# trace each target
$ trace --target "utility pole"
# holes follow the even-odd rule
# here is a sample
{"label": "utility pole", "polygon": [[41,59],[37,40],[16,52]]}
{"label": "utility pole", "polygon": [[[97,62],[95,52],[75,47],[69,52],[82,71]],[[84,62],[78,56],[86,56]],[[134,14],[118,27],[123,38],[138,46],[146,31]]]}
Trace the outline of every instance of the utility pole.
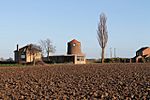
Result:
{"label": "utility pole", "polygon": [[116,58],[116,48],[114,48],[114,58]]}
{"label": "utility pole", "polygon": [[110,60],[112,57],[112,48],[110,48]]}

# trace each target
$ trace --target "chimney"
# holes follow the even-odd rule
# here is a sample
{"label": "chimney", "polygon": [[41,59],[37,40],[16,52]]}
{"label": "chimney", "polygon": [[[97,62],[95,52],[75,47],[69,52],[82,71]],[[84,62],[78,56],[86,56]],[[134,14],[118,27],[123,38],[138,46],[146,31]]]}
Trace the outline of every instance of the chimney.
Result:
{"label": "chimney", "polygon": [[17,51],[19,51],[19,45],[17,43]]}

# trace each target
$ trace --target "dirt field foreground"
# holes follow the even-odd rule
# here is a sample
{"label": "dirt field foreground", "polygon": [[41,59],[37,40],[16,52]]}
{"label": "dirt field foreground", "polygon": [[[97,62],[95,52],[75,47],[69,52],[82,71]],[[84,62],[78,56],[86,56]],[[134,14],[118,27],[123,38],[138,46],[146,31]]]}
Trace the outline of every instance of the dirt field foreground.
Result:
{"label": "dirt field foreground", "polygon": [[125,100],[123,99],[129,100],[133,99],[134,100],[150,100],[150,64],[103,64],[105,65],[99,64],[91,64],[86,65],[61,65],[41,66],[17,68],[18,67],[0,67],[0,99],[8,99],[6,100],[13,99],[45,99],[72,100],[80,100],[84,99],[93,100],[100,100],[98,99],[105,100]]}

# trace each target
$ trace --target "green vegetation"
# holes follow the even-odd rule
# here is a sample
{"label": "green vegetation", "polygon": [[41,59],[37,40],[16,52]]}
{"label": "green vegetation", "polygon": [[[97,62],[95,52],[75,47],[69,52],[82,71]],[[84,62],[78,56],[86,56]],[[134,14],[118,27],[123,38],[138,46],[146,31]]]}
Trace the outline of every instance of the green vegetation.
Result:
{"label": "green vegetation", "polygon": [[0,64],[0,67],[19,67],[24,65],[16,64]]}

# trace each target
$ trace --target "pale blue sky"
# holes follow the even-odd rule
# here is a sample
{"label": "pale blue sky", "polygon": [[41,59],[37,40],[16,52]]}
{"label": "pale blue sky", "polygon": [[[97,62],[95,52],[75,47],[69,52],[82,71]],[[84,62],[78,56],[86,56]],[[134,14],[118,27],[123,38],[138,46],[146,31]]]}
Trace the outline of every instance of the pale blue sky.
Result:
{"label": "pale blue sky", "polygon": [[116,52],[118,57],[132,57],[135,55],[135,51],[141,47],[146,46],[150,46],[150,38],[149,40],[150,34],[150,0],[1,0],[0,3],[0,46],[1,44],[0,53],[0,57],[8,58],[9,57],[13,57],[13,52],[16,48],[16,44],[22,47],[23,46],[30,43],[38,43],[39,40],[42,39],[50,38],[53,42],[56,47],[57,52],[55,54],[66,54],[66,43],[74,38],[78,40],[82,43],[82,51],[86,54],[88,58],[99,58],[101,51],[97,39],[97,33],[96,31],[100,13],[103,12],[106,14],[107,18],[108,31],[109,39],[106,50],[106,56],[109,57],[109,47],[116,48]]}

